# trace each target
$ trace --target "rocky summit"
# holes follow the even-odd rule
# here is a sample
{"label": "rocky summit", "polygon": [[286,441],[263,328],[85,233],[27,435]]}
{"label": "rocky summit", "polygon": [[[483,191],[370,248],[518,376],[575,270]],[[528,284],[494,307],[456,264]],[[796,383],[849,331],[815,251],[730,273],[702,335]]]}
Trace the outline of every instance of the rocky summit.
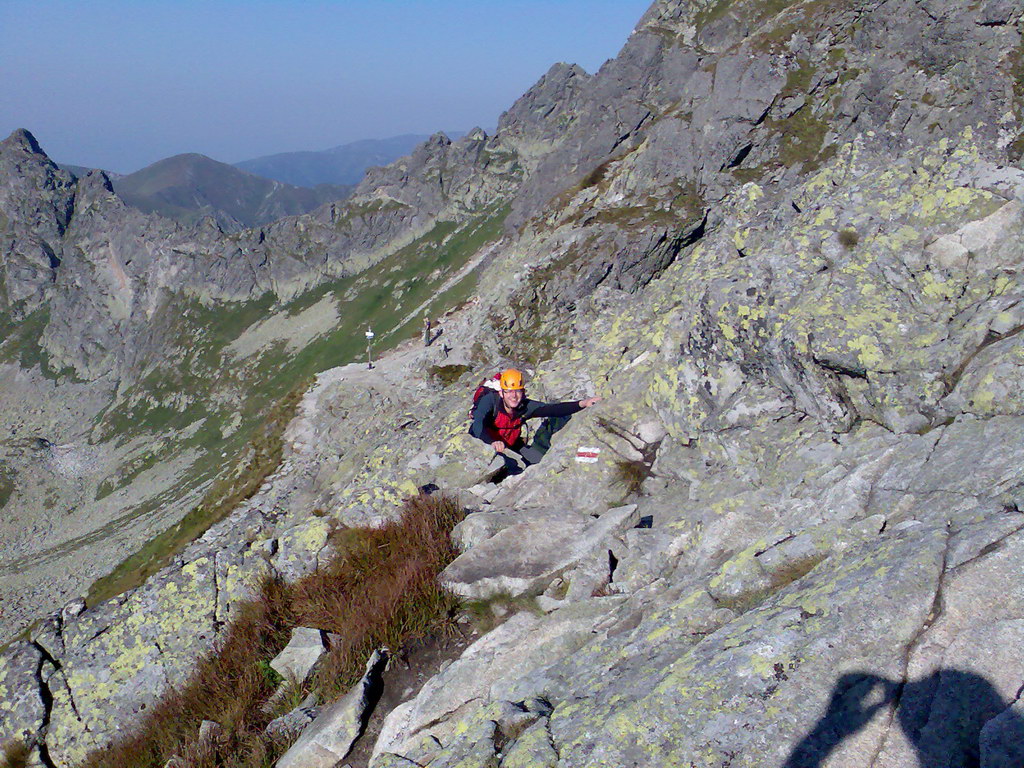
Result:
{"label": "rocky summit", "polygon": [[[298,579],[330,554],[330,530],[392,518],[402,498],[434,486],[459,493],[469,513],[453,534],[461,552],[440,580],[464,599],[518,607],[387,713],[368,762],[373,768],[662,767],[1024,766],[1024,345],[1024,76],[1020,0],[657,0],[617,55],[594,74],[559,63],[503,115],[493,137],[476,130],[454,143],[438,134],[389,167],[371,171],[348,202],[231,235],[208,223],[188,227],[123,207],[101,174],[77,180],[55,168],[28,133],[16,133],[0,147],[4,434],[4,582],[36,560],[91,563],[69,571],[67,587],[28,573],[21,619],[40,618],[0,655],[0,740],[23,739],[33,764],[71,766],[133,728],[143,711],[214,646],[260,573]],[[126,554],[146,536],[121,530],[176,521],[225,469],[210,456],[261,411],[244,393],[271,376],[284,382],[315,371],[283,435],[281,459],[261,484],[140,586],[105,601],[67,601],[105,570],[90,549],[119,536]],[[491,484],[488,447],[467,435],[467,411],[476,382],[511,363],[527,369],[529,396],[546,401],[602,397],[557,433],[543,462]],[[392,349],[374,365],[327,358],[320,343],[362,343],[361,326],[343,324],[370,305],[387,307]],[[328,725],[304,704],[297,743],[327,743]],[[413,338],[425,312],[440,319],[432,345]],[[96,502],[100,483],[116,489],[117,505]],[[130,451],[161,441],[148,464]],[[197,365],[216,387],[182,376]],[[320,765],[292,750],[287,765]]]}

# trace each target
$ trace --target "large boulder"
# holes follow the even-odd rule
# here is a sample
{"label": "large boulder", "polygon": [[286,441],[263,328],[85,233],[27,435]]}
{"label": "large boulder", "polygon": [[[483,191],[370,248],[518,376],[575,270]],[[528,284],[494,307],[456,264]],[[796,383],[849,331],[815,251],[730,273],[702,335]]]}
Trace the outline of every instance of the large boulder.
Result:
{"label": "large boulder", "polygon": [[313,722],[305,728],[293,745],[276,763],[276,768],[333,768],[342,761],[361,734],[371,710],[379,697],[382,686],[381,677],[388,660],[388,652],[377,650],[368,659],[364,675],[350,691],[336,701],[323,707]]}
{"label": "large boulder", "polygon": [[603,512],[597,519],[578,513],[558,510],[534,511],[463,553],[446,568],[439,577],[443,586],[464,597],[481,600],[501,595],[514,597],[541,592],[558,576],[597,551],[609,549],[616,537],[637,523],[636,504]]}

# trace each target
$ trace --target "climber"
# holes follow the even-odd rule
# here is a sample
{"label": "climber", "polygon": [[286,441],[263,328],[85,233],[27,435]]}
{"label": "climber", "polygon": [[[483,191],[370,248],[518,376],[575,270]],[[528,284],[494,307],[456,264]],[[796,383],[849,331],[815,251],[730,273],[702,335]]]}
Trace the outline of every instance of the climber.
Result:
{"label": "climber", "polygon": [[[599,402],[599,397],[550,404],[526,398],[522,373],[514,368],[502,372],[497,380],[497,389],[485,389],[474,404],[470,434],[486,443],[505,459],[505,467],[510,475],[523,471],[506,451],[516,451],[526,465],[538,463],[550,446],[551,436],[568,422],[570,416]],[[531,445],[527,446],[522,435],[524,421],[532,418],[545,418]]]}

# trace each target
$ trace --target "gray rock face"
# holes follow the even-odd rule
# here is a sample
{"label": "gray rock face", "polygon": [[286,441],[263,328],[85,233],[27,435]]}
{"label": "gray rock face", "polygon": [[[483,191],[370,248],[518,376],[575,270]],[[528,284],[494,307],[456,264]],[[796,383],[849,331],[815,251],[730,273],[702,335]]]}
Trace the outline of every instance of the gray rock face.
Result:
{"label": "gray rock face", "polygon": [[35,139],[27,131],[16,131],[0,145],[0,191],[0,235],[3,239],[3,282],[7,304],[16,309],[15,317],[22,319],[42,304],[63,258],[62,239],[72,214],[74,202],[74,184],[72,175],[62,171],[45,156]]}
{"label": "gray rock face", "polygon": [[337,701],[324,707],[295,743],[276,763],[277,768],[334,768],[345,757],[364,728],[369,712],[379,694],[380,678],[388,658],[387,652],[375,651],[368,661],[365,674],[352,690]]}
{"label": "gray rock face", "polygon": [[270,666],[287,681],[300,684],[304,682],[313,668],[327,650],[327,645],[324,631],[313,628],[300,627],[292,630],[291,638],[285,649],[270,662]]}
{"label": "gray rock face", "polygon": [[47,703],[44,698],[41,677],[44,661],[44,653],[35,645],[25,642],[17,642],[7,647],[0,655],[0,745],[13,741],[20,741],[27,745],[33,745],[42,735],[42,730],[48,718]]}
{"label": "gray rock face", "polygon": [[300,707],[271,721],[266,728],[266,733],[273,741],[286,742],[296,739],[302,732],[306,728],[314,722],[320,711],[320,707]]}
{"label": "gray rock face", "polygon": [[456,594],[472,599],[486,599],[500,595],[517,596],[540,593],[559,575],[586,559],[595,558],[603,569],[606,581],[609,567],[607,553],[618,535],[637,524],[636,504],[622,508],[606,511],[595,521],[580,513],[536,510],[477,544],[450,564],[439,577],[442,584]]}

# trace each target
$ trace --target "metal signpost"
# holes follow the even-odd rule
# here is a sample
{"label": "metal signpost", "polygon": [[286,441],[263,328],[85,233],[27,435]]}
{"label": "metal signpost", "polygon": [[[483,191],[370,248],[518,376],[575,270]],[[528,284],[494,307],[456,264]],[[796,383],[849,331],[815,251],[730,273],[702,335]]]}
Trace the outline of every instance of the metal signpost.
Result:
{"label": "metal signpost", "polygon": [[373,366],[371,352],[371,346],[374,335],[372,330],[369,326],[365,332],[365,336],[367,341],[367,353],[368,369],[373,369]]}

